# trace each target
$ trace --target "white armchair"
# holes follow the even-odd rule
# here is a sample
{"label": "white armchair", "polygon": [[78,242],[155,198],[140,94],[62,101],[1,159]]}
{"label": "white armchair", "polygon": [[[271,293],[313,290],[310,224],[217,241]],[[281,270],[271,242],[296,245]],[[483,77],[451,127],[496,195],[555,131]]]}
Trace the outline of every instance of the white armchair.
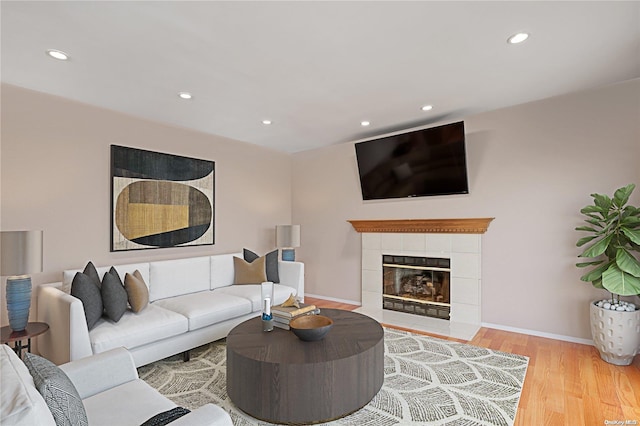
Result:
{"label": "white armchair", "polygon": [[[176,405],[139,378],[131,355],[125,348],[118,348],[61,365],[60,369],[67,375],[77,390],[86,412],[90,426],[110,425],[139,425],[156,415],[176,407]],[[34,383],[25,365],[7,345],[1,345],[0,350],[2,370],[1,383],[2,406],[0,424],[13,425],[53,424],[53,418],[46,408],[46,404],[35,388]],[[172,426],[191,425],[232,426],[230,416],[221,408],[212,404],[207,404],[170,423]]]}

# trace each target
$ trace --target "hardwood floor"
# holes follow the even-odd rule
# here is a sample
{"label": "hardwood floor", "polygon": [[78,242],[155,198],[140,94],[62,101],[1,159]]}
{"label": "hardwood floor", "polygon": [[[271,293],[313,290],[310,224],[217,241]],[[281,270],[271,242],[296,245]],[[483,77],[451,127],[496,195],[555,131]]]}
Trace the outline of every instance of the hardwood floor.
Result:
{"label": "hardwood floor", "polygon": [[[481,328],[474,338],[466,343],[482,347],[528,356],[530,360],[516,418],[514,425],[525,426],[551,425],[584,426],[613,424],[626,425],[640,425],[640,355],[636,356],[632,365],[624,367],[617,367],[601,360],[595,347],[579,344],[544,338],[486,328]],[[304,302],[315,304],[320,307],[353,310],[359,306],[306,297]]]}

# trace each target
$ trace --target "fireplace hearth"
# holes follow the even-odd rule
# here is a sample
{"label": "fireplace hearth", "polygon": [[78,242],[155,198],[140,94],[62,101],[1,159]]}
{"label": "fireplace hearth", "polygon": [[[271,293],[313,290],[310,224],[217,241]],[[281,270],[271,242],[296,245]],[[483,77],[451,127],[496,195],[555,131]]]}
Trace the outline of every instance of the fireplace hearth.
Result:
{"label": "fireplace hearth", "polygon": [[383,255],[383,301],[382,305],[384,309],[449,320],[450,312],[450,259],[446,258]]}

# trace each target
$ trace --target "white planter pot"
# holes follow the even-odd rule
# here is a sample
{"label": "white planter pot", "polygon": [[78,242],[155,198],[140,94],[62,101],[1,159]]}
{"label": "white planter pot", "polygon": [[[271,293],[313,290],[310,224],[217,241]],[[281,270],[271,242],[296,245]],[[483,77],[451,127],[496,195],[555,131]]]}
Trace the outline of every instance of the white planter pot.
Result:
{"label": "white planter pot", "polygon": [[614,311],[596,306],[595,301],[590,304],[591,331],[594,343],[596,347],[599,351],[602,359],[614,365],[630,365],[633,361],[634,356],[640,352],[640,309],[632,312],[620,311]]}

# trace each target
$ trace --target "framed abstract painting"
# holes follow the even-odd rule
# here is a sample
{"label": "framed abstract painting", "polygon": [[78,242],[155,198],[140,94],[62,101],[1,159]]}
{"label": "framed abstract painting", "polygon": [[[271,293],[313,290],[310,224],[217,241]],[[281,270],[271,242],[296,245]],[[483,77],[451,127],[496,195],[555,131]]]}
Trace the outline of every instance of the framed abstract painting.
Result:
{"label": "framed abstract painting", "polygon": [[111,252],[119,251],[214,244],[214,206],[215,162],[115,145],[111,145],[111,189],[112,195]]}

